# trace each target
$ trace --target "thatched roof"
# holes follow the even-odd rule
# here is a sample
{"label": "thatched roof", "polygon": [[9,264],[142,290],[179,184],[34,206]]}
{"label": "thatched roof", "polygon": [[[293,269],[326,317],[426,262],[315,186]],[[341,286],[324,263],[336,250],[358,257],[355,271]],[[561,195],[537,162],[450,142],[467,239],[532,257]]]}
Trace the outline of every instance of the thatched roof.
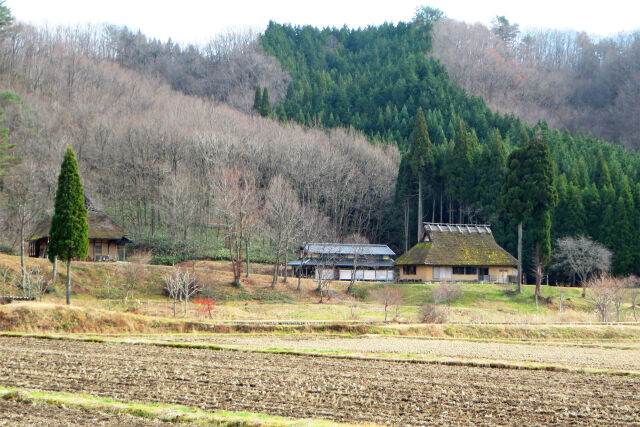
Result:
{"label": "thatched roof", "polygon": [[483,225],[453,225],[425,223],[425,236],[422,242],[418,243],[407,252],[395,260],[396,265],[430,265],[453,266],[517,266],[517,260],[495,242],[489,226]]}
{"label": "thatched roof", "polygon": [[[87,211],[88,231],[88,235],[89,239],[121,240],[127,234],[123,229],[104,213],[92,209]],[[39,224],[30,240],[36,240],[48,236],[51,223],[51,217]]]}

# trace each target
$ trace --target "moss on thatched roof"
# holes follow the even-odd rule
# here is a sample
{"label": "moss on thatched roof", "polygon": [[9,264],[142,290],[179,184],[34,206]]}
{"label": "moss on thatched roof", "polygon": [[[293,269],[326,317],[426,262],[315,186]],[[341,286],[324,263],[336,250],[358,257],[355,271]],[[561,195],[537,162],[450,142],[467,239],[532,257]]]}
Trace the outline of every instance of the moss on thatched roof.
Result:
{"label": "moss on thatched roof", "polygon": [[431,265],[454,266],[517,266],[517,260],[495,242],[492,233],[474,233],[455,231],[441,231],[427,230],[428,241],[417,244],[395,261],[396,265]]}
{"label": "moss on thatched roof", "polygon": [[[122,227],[121,227],[105,214],[101,212],[93,210],[89,210],[87,213],[88,231],[88,239],[97,239],[118,240],[123,238],[127,234]],[[48,236],[51,223],[51,217],[39,224],[30,240],[36,240]]]}

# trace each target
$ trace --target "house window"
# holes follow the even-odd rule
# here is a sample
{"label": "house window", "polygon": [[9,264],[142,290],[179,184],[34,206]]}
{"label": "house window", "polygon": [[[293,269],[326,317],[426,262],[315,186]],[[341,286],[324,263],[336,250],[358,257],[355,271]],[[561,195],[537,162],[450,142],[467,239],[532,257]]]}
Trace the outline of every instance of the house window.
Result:
{"label": "house window", "polygon": [[489,276],[489,268],[484,267],[480,267],[479,270],[479,275],[484,276]]}
{"label": "house window", "polygon": [[406,265],[404,266],[403,267],[403,273],[406,275],[416,275],[416,266],[414,265]]}
{"label": "house window", "polygon": [[453,274],[458,275],[477,275],[478,271],[477,267],[473,266],[454,266],[453,269]]}
{"label": "house window", "polygon": [[101,255],[102,253],[102,244],[95,244],[94,247],[94,254],[97,255]]}

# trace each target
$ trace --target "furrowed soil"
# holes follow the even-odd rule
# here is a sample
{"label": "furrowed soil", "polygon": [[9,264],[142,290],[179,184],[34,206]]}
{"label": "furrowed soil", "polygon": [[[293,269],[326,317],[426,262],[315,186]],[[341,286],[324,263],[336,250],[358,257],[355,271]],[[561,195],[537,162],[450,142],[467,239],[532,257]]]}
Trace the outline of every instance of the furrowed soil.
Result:
{"label": "furrowed soil", "polygon": [[131,402],[156,402],[178,404],[210,410],[252,411],[297,418],[323,418],[338,421],[388,423],[397,425],[460,424],[576,424],[627,425],[640,423],[640,378],[604,375],[576,374],[557,372],[447,366],[373,360],[360,360],[163,347],[114,343],[99,343],[3,336],[0,341],[0,385],[47,391],[84,393]]}
{"label": "furrowed soil", "polygon": [[198,337],[166,337],[159,340],[186,341],[194,341],[241,348],[275,348],[299,351],[315,350],[320,351],[337,351],[357,353],[415,354],[430,357],[444,357],[466,359],[477,359],[512,362],[533,362],[543,364],[559,365],[576,368],[591,368],[640,371],[640,347],[636,344],[602,345],[597,343],[585,345],[566,345],[555,343],[520,344],[508,342],[486,342],[476,341],[366,336],[352,338],[336,337],[325,337],[314,335],[294,336],[206,335]]}
{"label": "furrowed soil", "polygon": [[162,420],[148,419],[122,414],[107,413],[81,408],[72,408],[28,401],[20,401],[0,399],[0,426],[87,426],[87,425],[104,427],[127,426],[135,427],[158,426],[167,425]]}

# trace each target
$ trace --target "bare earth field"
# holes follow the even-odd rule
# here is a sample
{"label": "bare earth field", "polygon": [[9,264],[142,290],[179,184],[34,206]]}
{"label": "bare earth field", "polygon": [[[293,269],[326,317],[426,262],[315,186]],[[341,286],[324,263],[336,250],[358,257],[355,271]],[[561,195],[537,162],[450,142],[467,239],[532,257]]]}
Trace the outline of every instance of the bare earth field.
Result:
{"label": "bare earth field", "polygon": [[63,407],[52,405],[27,402],[8,401],[0,399],[0,426],[85,426],[89,425],[102,427],[129,426],[134,427],[159,426],[167,424],[159,420],[148,419],[122,414],[116,414],[93,411],[87,409]]}
{"label": "bare earth field", "polygon": [[636,345],[619,345],[614,347],[593,345],[567,345],[548,343],[524,344],[497,342],[388,337],[380,336],[365,336],[352,338],[328,337],[314,335],[300,336],[272,336],[230,335],[209,335],[195,338],[165,338],[171,340],[204,342],[213,344],[245,348],[276,348],[298,350],[338,351],[362,353],[416,354],[432,357],[443,357],[512,362],[531,362],[581,368],[591,368],[640,371],[640,347]]}
{"label": "bare earth field", "polygon": [[0,340],[0,385],[47,391],[84,393],[131,402],[160,402],[178,404],[210,410],[252,411],[297,418],[323,418],[338,421],[388,423],[399,425],[454,424],[612,424],[621,425],[640,424],[640,378],[606,375],[575,374],[558,372],[462,367],[373,360],[368,361],[318,357],[171,348],[143,345],[84,342],[3,336]]}

